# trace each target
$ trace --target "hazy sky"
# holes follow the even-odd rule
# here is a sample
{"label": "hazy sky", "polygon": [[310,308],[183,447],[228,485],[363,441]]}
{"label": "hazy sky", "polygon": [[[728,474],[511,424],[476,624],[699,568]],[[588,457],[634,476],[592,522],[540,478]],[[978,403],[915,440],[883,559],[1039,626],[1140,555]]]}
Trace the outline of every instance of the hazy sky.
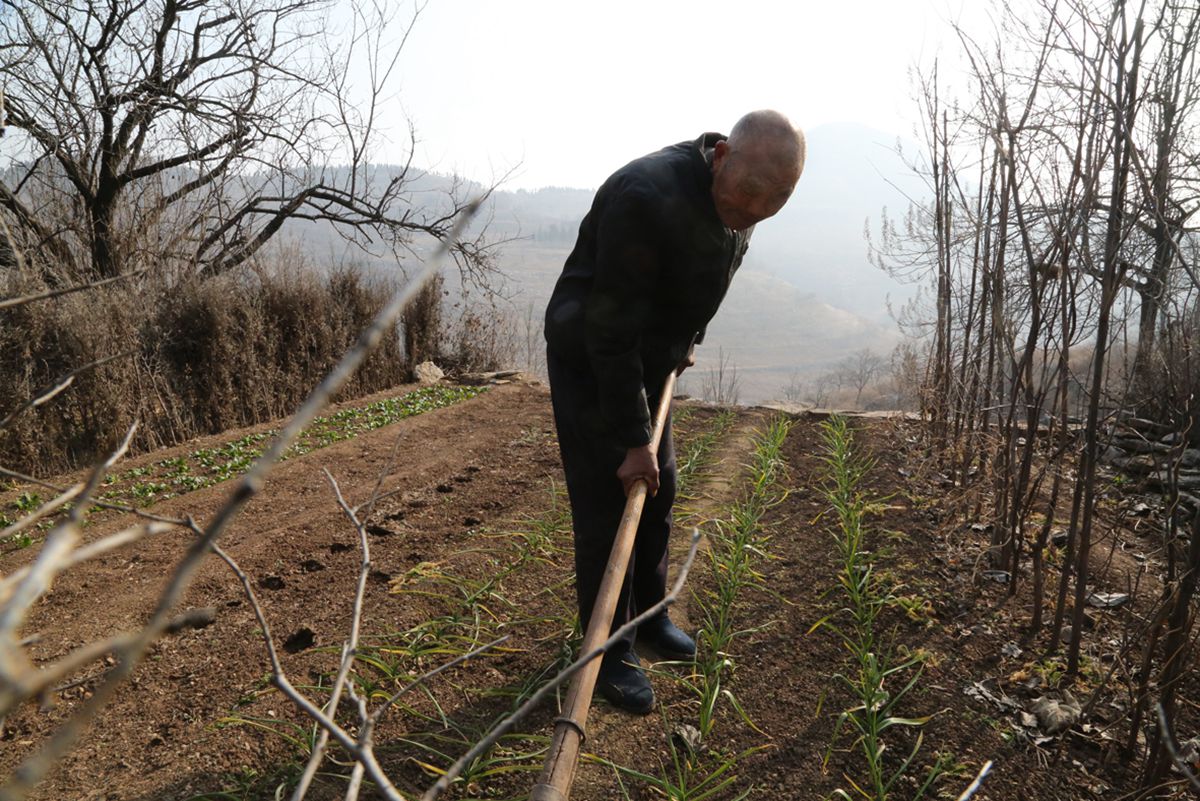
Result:
{"label": "hazy sky", "polygon": [[[396,98],[382,122],[390,130],[403,132],[402,112],[414,121],[420,138],[416,162],[483,180],[517,166],[507,188],[559,185],[593,187],[628,159],[707,130],[727,130],[742,112],[761,107],[778,108],[806,129],[828,122],[855,121],[898,134],[911,134],[913,115],[909,70],[915,64],[929,65],[947,40],[948,22],[968,12],[980,17],[981,0],[744,0],[719,3],[706,0],[604,0],[429,0],[401,56]],[[379,156],[400,158],[401,148]]]}

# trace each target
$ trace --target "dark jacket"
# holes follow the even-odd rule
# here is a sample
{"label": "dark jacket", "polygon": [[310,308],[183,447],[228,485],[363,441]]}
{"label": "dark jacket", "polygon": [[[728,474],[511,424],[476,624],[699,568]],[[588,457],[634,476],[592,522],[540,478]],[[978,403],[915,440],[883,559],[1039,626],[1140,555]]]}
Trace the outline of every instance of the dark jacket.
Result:
{"label": "dark jacket", "polygon": [[708,132],[696,140],[679,143],[630,162],[611,176],[598,190],[591,208],[581,224],[575,248],[566,261],[546,310],[545,334],[550,350],[569,363],[589,365],[598,383],[598,434],[612,443],[626,448],[646,444],[651,439],[647,387],[655,396],[669,372],[679,364],[715,314],[748,246],[750,231],[734,232],[719,219],[711,196],[712,176],[707,152],[723,135]]}

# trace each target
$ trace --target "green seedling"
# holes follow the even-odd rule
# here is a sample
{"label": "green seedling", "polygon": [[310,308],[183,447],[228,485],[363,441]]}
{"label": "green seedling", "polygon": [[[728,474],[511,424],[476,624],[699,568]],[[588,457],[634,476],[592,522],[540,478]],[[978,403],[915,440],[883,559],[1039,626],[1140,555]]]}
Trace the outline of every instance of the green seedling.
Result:
{"label": "green seedling", "polygon": [[[898,596],[887,588],[899,582],[882,579],[873,562],[879,555],[868,552],[865,519],[876,512],[879,504],[859,488],[873,463],[856,455],[850,428],[844,417],[832,416],[823,426],[826,472],[824,491],[836,521],[833,537],[840,564],[837,580],[847,602],[841,609],[817,622],[810,631],[823,627],[838,636],[851,656],[849,670],[834,677],[848,688],[857,703],[840,713],[825,760],[829,759],[841,731],[848,731],[855,737],[851,747],[861,751],[865,764],[865,777],[844,776],[851,790],[837,789],[832,797],[844,800],[888,801],[919,755],[924,735],[922,728],[931,718],[900,716],[898,707],[919,681],[926,661],[914,653],[898,660],[879,641],[876,630],[877,617],[885,606],[901,607],[911,619],[932,623],[932,604],[917,594]],[[918,729],[914,745],[896,767],[884,766],[885,737],[895,728]],[[911,800],[921,799],[949,765],[939,755]],[[903,682],[898,690],[889,688]]]}
{"label": "green seedling", "polygon": [[[732,425],[736,418],[735,413],[729,410],[723,410],[716,415],[705,429],[697,436],[689,437],[683,447],[679,449],[677,457],[677,484],[679,495],[687,495],[692,488],[695,477],[710,464],[715,446]],[[679,414],[673,416],[673,425],[679,423]]]}
{"label": "green seedling", "polygon": [[[263,453],[279,432],[272,429],[248,434],[214,447],[197,449],[192,452],[107,476],[104,483],[109,489],[98,496],[101,500],[143,507],[174,496],[201,489],[241,476]],[[284,459],[292,458],[421,413],[474,397],[487,389],[479,387],[435,387],[420,389],[397,398],[388,398],[360,407],[345,408],[326,417],[319,417],[301,433],[299,440],[284,454]],[[35,509],[41,502],[36,494],[25,493],[13,505],[20,511],[28,511],[21,506],[32,502]]]}
{"label": "green seedling", "polygon": [[[765,580],[754,564],[770,558],[767,548],[770,539],[761,526],[766,512],[783,498],[780,480],[785,469],[781,450],[791,425],[786,418],[776,417],[756,437],[747,470],[745,493],[722,513],[709,533],[710,545],[708,553],[713,586],[696,596],[701,626],[697,636],[698,656],[686,675],[656,666],[647,671],[681,685],[696,701],[696,725],[700,743],[708,743],[725,709],[731,709],[746,726],[761,733],[731,688],[737,665],[732,653],[735,640],[761,628],[738,628],[738,603],[749,589],[765,590]],[[627,799],[624,778],[644,782],[656,795],[680,801],[721,798],[744,799],[754,788],[738,788],[737,764],[766,746],[758,746],[730,755],[708,747],[679,749],[675,743],[664,712],[663,719],[671,755],[670,763],[661,762],[656,775],[592,756],[586,757],[612,768]],[[680,472],[692,476],[705,462],[714,444],[734,420],[732,413],[725,412],[715,417],[711,426],[680,449]]]}
{"label": "green seedling", "polygon": [[755,746],[734,754],[721,754],[713,752],[695,753],[689,747],[677,745],[671,724],[663,709],[662,719],[670,756],[669,765],[660,760],[658,774],[652,774],[621,765],[607,759],[591,754],[584,755],[585,760],[608,767],[613,770],[624,799],[634,801],[625,785],[624,778],[634,779],[644,783],[655,795],[671,801],[706,801],[710,799],[728,799],[738,801],[748,798],[753,791],[753,786],[737,791],[735,786],[739,778],[735,771],[739,764],[750,756],[763,750],[769,746]]}
{"label": "green seedling", "polygon": [[932,626],[936,621],[935,608],[930,600],[918,594],[913,593],[902,595],[890,595],[889,604],[903,611],[910,620],[925,626]]}
{"label": "green seedling", "polygon": [[29,513],[34,511],[42,505],[43,501],[37,493],[27,492],[22,492],[11,505],[20,513]]}

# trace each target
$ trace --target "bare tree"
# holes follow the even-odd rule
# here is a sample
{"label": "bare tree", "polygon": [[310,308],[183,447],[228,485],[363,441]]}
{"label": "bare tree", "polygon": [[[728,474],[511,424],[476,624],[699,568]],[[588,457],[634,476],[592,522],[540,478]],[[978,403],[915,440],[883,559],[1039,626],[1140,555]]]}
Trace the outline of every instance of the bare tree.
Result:
{"label": "bare tree", "polygon": [[784,400],[795,403],[803,402],[805,394],[805,383],[801,377],[799,370],[793,369],[789,376],[788,382],[784,389]]}
{"label": "bare tree", "polygon": [[[206,276],[221,274],[249,260],[291,220],[326,223],[353,244],[408,248],[419,235],[444,240],[466,205],[453,186],[441,203],[414,202],[414,182],[421,177],[409,162],[393,168],[371,165],[378,154],[377,114],[416,14],[401,24],[388,4],[337,4],[323,0],[266,0],[249,4],[234,2],[116,0],[104,4],[41,0],[0,0],[0,76],[9,131],[0,167],[0,204],[25,249],[49,254],[45,277],[50,284],[75,283],[120,275],[133,263],[169,266]],[[479,238],[456,244],[458,266],[476,278],[488,266],[486,249]]]}
{"label": "bare tree", "polygon": [[542,332],[543,321],[540,308],[531,301],[527,305],[522,319],[517,343],[519,351],[520,364],[522,368],[540,377],[545,377],[547,372],[546,365],[546,355],[544,339]]}
{"label": "bare tree", "polygon": [[905,342],[897,345],[892,352],[889,365],[893,399],[896,409],[915,410],[919,407],[920,385],[919,378],[921,374],[920,359],[916,348],[910,343]]}
{"label": "bare tree", "polygon": [[704,372],[701,384],[701,397],[708,401],[721,405],[737,405],[740,394],[740,380],[736,366],[733,362],[730,354],[719,348],[716,364]]}
{"label": "bare tree", "polygon": [[[1151,418],[1155,439],[1145,446],[1158,454],[1195,442],[1197,322],[1200,275],[1195,271],[1198,150],[1196,46],[1200,15],[1195,3],[1164,0],[1133,4],[1124,0],[1041,0],[999,13],[993,41],[980,41],[959,31],[975,94],[964,103],[945,101],[935,68],[917,81],[927,143],[926,162],[913,165],[927,179],[930,201],[914,204],[902,229],[885,219],[871,258],[894,273],[919,277],[936,299],[914,346],[929,353],[920,403],[931,425],[926,447],[942,468],[967,490],[959,509],[973,522],[982,518],[991,534],[986,548],[1014,596],[1024,576],[1030,574],[1032,611],[1027,628],[1049,654],[1065,646],[1067,673],[1076,673],[1105,646],[1086,637],[1085,608],[1105,571],[1096,556],[1103,541],[1118,524],[1100,502],[1107,493],[1100,464],[1114,425],[1135,410]],[[1130,677],[1125,757],[1143,754],[1141,785],[1150,796],[1168,783],[1170,732],[1177,709],[1180,678],[1195,667],[1195,601],[1200,551],[1184,534],[1184,525],[1178,449],[1173,466],[1158,462],[1149,485],[1163,489],[1161,594],[1126,632],[1110,673]],[[1055,593],[1046,591],[1052,525],[1067,517]],[[1145,729],[1156,694],[1161,706],[1157,733]],[[1044,609],[1053,609],[1053,622],[1045,632]]]}
{"label": "bare tree", "polygon": [[863,348],[842,361],[838,369],[844,383],[856,390],[854,405],[860,407],[863,390],[881,373],[885,364],[884,359],[867,348]]}

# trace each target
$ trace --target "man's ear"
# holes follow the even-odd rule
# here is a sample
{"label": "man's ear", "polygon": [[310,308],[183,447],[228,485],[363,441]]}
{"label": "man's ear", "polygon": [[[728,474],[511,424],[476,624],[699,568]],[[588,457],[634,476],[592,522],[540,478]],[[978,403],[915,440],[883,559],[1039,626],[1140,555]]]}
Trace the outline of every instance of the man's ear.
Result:
{"label": "man's ear", "polygon": [[714,146],[713,159],[713,167],[716,168],[722,163],[729,154],[730,150],[727,140],[722,139],[717,141]]}

